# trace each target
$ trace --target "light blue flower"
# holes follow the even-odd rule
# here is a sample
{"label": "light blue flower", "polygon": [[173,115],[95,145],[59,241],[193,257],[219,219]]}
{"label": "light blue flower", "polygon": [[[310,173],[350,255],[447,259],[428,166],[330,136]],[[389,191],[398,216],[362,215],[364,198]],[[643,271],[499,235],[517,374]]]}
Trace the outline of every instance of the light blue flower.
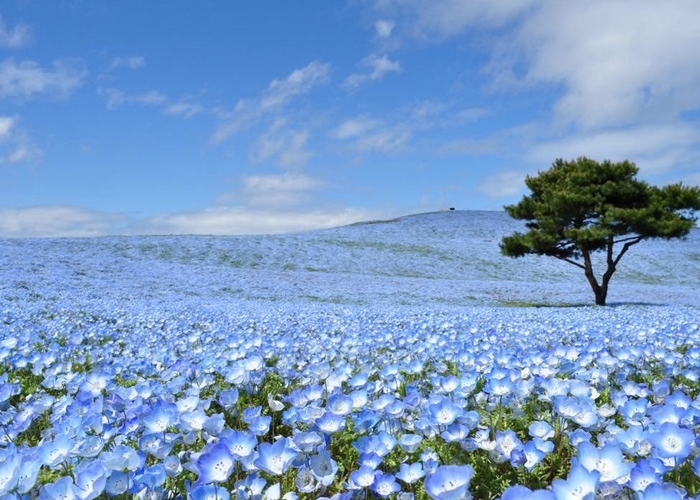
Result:
{"label": "light blue flower", "polygon": [[598,486],[601,473],[596,470],[589,471],[579,463],[577,459],[572,459],[572,464],[567,479],[555,479],[552,483],[552,490],[556,500],[594,500]]}
{"label": "light blue flower", "polygon": [[201,454],[197,460],[197,469],[199,474],[198,483],[206,484],[209,483],[218,483],[225,482],[230,476],[233,470],[235,464],[235,460],[226,444],[219,442]]}
{"label": "light blue flower", "polygon": [[658,457],[664,459],[673,459],[677,465],[683,462],[690,454],[693,443],[696,435],[689,429],[683,428],[674,423],[666,422],[650,433],[648,440],[653,446],[653,454]]}
{"label": "light blue flower", "polygon": [[71,477],[67,476],[64,476],[52,483],[45,484],[41,489],[39,493],[39,500],[52,500],[56,499],[67,500],[81,500],[77,493],[76,488]]}
{"label": "light blue flower", "polygon": [[192,488],[188,493],[188,500],[230,500],[230,496],[228,492],[224,487],[212,484],[203,484]]}
{"label": "light blue flower", "polygon": [[435,471],[427,476],[424,483],[425,490],[432,500],[461,500],[466,499],[469,493],[468,489],[473,473],[473,468],[468,465],[461,466],[453,465],[438,466]]}
{"label": "light blue flower", "polygon": [[400,464],[400,470],[396,474],[396,478],[408,484],[412,484],[426,475],[420,462],[417,462],[412,464],[404,463]]}
{"label": "light blue flower", "polygon": [[300,451],[291,439],[286,437],[277,440],[274,444],[266,443],[261,443],[258,447],[258,456],[253,462],[256,467],[270,474],[277,475],[283,474]]}
{"label": "light blue flower", "polygon": [[382,498],[386,498],[392,494],[401,490],[400,485],[396,482],[395,477],[391,474],[386,474],[380,471],[375,471],[374,480],[371,489]]}

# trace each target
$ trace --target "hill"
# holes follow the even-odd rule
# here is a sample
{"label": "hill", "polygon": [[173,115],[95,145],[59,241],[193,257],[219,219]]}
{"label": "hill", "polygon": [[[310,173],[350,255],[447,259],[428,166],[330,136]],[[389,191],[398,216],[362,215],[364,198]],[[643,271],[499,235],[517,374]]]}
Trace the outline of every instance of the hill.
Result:
{"label": "hill", "polygon": [[[136,298],[157,304],[162,301],[229,304],[253,301],[284,303],[350,304],[384,306],[468,306],[592,304],[592,294],[580,269],[554,259],[541,257],[510,259],[500,255],[498,244],[502,236],[522,227],[521,222],[510,219],[504,212],[452,211],[407,216],[388,221],[372,221],[326,230],[271,236],[150,236],[0,240],[0,294],[5,300],[46,301],[45,290],[80,301],[118,300],[125,304]],[[700,230],[695,229],[686,241],[645,241],[629,250],[612,281],[609,302],[696,305],[700,290]]]}

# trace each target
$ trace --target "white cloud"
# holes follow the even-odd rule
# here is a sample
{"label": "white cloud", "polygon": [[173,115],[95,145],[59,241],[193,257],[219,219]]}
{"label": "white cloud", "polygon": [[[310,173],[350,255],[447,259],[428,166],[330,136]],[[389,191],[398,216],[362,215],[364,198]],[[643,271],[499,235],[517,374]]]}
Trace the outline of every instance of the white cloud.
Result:
{"label": "white cloud", "polygon": [[529,150],[529,158],[534,162],[549,164],[557,158],[571,159],[581,156],[587,156],[598,159],[608,159],[612,161],[621,161],[627,159],[635,162],[643,173],[654,175],[684,165],[696,164],[700,157],[700,152],[697,146],[700,142],[700,129],[687,123],[674,122],[651,125],[646,125],[572,135],[554,141],[538,143]]}
{"label": "white cloud", "polygon": [[239,99],[233,111],[229,112],[218,111],[222,121],[212,136],[212,143],[220,143],[235,135],[244,129],[262,120],[270,115],[274,116],[281,108],[295,97],[308,93],[315,88],[329,82],[330,64],[315,61],[303,67],[295,70],[285,78],[273,80],[258,99]]}
{"label": "white cloud", "polygon": [[167,96],[157,91],[151,91],[135,94],[128,94],[123,91],[113,88],[100,88],[97,93],[106,98],[106,104],[108,109],[115,109],[125,104],[139,104],[157,106],[165,105],[167,101]]}
{"label": "white cloud", "polygon": [[32,160],[37,158],[41,155],[41,151],[33,144],[25,132],[18,130],[16,124],[17,120],[11,117],[0,117],[0,165],[7,164],[14,164]]}
{"label": "white cloud", "polygon": [[288,173],[280,175],[250,175],[242,178],[242,187],[238,201],[242,201],[248,207],[271,209],[278,209],[300,205],[307,200],[311,194],[326,185],[320,180],[303,174]]}
{"label": "white cloud", "polygon": [[392,217],[397,214],[354,208],[342,208],[322,210],[287,209],[279,210],[270,207],[252,208],[233,208],[223,207],[191,212],[163,214],[139,219],[130,218],[122,214],[102,212],[67,205],[46,205],[21,208],[0,208],[0,237],[91,237],[108,235],[202,234],[223,235],[266,234],[306,231],[340,226],[356,222]]}
{"label": "white cloud", "polygon": [[380,11],[405,18],[405,23],[409,26],[408,30],[411,34],[422,38],[435,37],[449,37],[459,35],[472,26],[481,28],[488,27],[500,27],[513,20],[542,0],[512,0],[504,1],[482,0],[442,0],[438,1],[430,0],[375,0],[375,8]]}
{"label": "white cloud", "polygon": [[308,131],[304,130],[291,130],[286,128],[287,120],[283,118],[276,118],[265,133],[260,136],[258,140],[251,148],[249,156],[251,161],[259,163],[274,157],[279,165],[288,168],[302,168],[313,154],[306,148],[309,137]]}
{"label": "white cloud", "polygon": [[391,36],[394,26],[394,22],[385,20],[377,20],[374,25],[375,29],[376,36],[383,39],[388,38]]}
{"label": "white cloud", "polygon": [[296,69],[284,79],[276,79],[271,82],[266,92],[260,100],[259,105],[262,110],[282,105],[295,96],[307,93],[317,86],[327,83],[329,79],[330,64],[315,61],[302,68]]}
{"label": "white cloud", "polygon": [[477,189],[492,198],[507,198],[518,194],[525,190],[524,178],[527,175],[522,172],[514,170],[500,171],[483,179],[477,186]]}
{"label": "white cloud", "polygon": [[31,42],[32,38],[31,30],[27,25],[21,24],[16,25],[14,28],[10,29],[6,26],[0,16],[0,46],[12,48],[19,48],[25,46]]}
{"label": "white cloud", "polygon": [[[524,55],[528,66],[523,80],[531,84],[548,84],[561,86],[564,92],[555,105],[556,118],[564,126],[572,123],[587,129],[675,118],[684,111],[700,107],[700,50],[700,31],[697,26],[700,15],[700,3],[683,0],[670,0],[660,3],[654,0],[635,0],[633,9],[627,0],[592,0],[585,2],[564,2],[549,0],[542,2],[541,8],[523,22],[509,50]],[[502,72],[510,72],[515,63],[512,59],[493,66]]]}
{"label": "white cloud", "polygon": [[189,118],[203,112],[204,108],[200,105],[194,102],[186,100],[181,100],[177,102],[167,106],[165,110],[166,114],[177,116],[182,116],[186,118]]}
{"label": "white cloud", "polygon": [[126,68],[132,70],[140,68],[146,66],[145,57],[141,56],[132,56],[128,57],[114,57],[110,65],[110,69]]}
{"label": "white cloud", "polygon": [[405,150],[408,142],[412,136],[412,128],[401,124],[389,126],[382,121],[365,116],[346,120],[330,132],[331,136],[339,140],[348,141],[352,149],[359,152],[397,153]]}
{"label": "white cloud", "polygon": [[38,63],[31,61],[15,62],[11,58],[0,63],[0,97],[17,97],[30,98],[37,94],[47,93],[60,97],[64,97],[82,84],[87,73],[81,61],[74,59],[67,59],[55,61],[52,70],[43,69]]}
{"label": "white cloud", "polygon": [[15,120],[10,117],[0,117],[0,143],[3,142],[9,138],[12,129],[14,125]]}
{"label": "white cloud", "polygon": [[402,70],[400,63],[390,60],[387,55],[378,56],[373,54],[360,61],[362,65],[369,67],[371,71],[368,73],[358,73],[348,76],[344,81],[343,86],[350,89],[354,89],[366,83],[379,80],[384,77],[387,73],[394,72],[401,72]]}
{"label": "white cloud", "polygon": [[165,215],[149,218],[139,232],[147,234],[201,234],[224,235],[251,234],[269,234],[304,231],[341,226],[356,222],[381,218],[384,214],[373,211],[350,208],[331,210],[308,211],[252,209],[221,208],[198,212]]}
{"label": "white cloud", "polygon": [[79,237],[104,235],[114,233],[115,229],[125,218],[117,214],[108,214],[71,206],[57,205],[22,208],[0,208],[0,237],[47,237],[70,236]]}

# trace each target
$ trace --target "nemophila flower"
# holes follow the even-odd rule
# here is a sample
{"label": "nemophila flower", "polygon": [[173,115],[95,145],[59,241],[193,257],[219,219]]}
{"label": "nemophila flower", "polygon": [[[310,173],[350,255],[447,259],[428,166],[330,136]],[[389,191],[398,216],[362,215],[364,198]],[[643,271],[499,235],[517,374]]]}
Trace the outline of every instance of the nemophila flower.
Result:
{"label": "nemophila flower", "polygon": [[369,487],[374,483],[375,477],[375,469],[369,466],[361,465],[358,469],[351,472],[348,478],[348,487],[351,489],[361,489]]}
{"label": "nemophila flower", "polygon": [[113,470],[110,474],[106,481],[104,490],[111,496],[119,495],[126,492],[132,483],[128,474],[124,472],[116,470]]}
{"label": "nemophila flower", "polygon": [[145,413],[141,415],[141,421],[145,428],[151,433],[156,433],[165,432],[170,426],[175,424],[177,421],[178,410],[175,404],[159,400]]}
{"label": "nemophila flower", "polygon": [[579,463],[577,459],[572,459],[572,464],[567,479],[555,479],[552,483],[552,490],[556,500],[594,500],[599,482],[600,474],[597,470],[589,471]]}
{"label": "nemophila flower", "polygon": [[695,437],[694,433],[689,429],[683,428],[674,423],[666,422],[654,430],[649,435],[648,440],[653,447],[652,451],[654,455],[662,459],[671,459],[677,465],[684,461],[690,454]]}
{"label": "nemophila flower", "polygon": [[224,487],[212,484],[204,484],[193,487],[188,493],[188,500],[230,500],[230,496],[228,492]]}
{"label": "nemophila flower", "polygon": [[296,477],[295,484],[300,493],[310,493],[316,491],[320,487],[320,483],[309,467],[303,466],[298,468]]}
{"label": "nemophila flower", "polygon": [[262,415],[249,419],[248,424],[249,429],[255,436],[261,436],[265,435],[269,431],[270,425],[272,421],[272,416]]}
{"label": "nemophila flower", "polygon": [[197,409],[189,412],[180,413],[179,418],[179,424],[186,432],[203,430],[202,429],[208,418],[207,414],[201,409]]}
{"label": "nemophila flower", "polygon": [[515,390],[516,386],[510,378],[506,376],[507,377],[498,378],[490,377],[482,390],[486,393],[496,397],[501,397],[506,396],[510,394]]}
{"label": "nemophila flower", "polygon": [[217,400],[220,405],[225,409],[231,409],[237,402],[239,398],[239,391],[235,387],[230,389],[226,389],[219,392]]}
{"label": "nemophila flower", "polygon": [[424,482],[424,486],[427,494],[433,500],[462,500],[470,497],[468,489],[473,473],[473,468],[468,465],[461,466],[453,465],[444,465],[439,467],[432,473],[427,476]]}
{"label": "nemophila flower", "polygon": [[382,498],[386,498],[392,494],[401,490],[401,486],[396,482],[395,477],[391,474],[386,474],[380,471],[375,471],[374,480],[371,486],[372,491]]}
{"label": "nemophila flower", "polygon": [[568,433],[569,442],[573,446],[577,446],[583,442],[590,442],[591,438],[591,434],[583,429],[577,429]]}
{"label": "nemophila flower", "polygon": [[353,409],[353,399],[349,396],[342,393],[336,393],[329,396],[326,405],[326,409],[336,415],[344,416],[350,413]]}
{"label": "nemophila flower", "polygon": [[463,410],[455,405],[449,398],[442,397],[439,402],[428,405],[427,409],[429,418],[436,424],[440,426],[446,426],[452,423],[460,415]]}
{"label": "nemophila flower", "polygon": [[319,430],[325,434],[332,434],[341,430],[345,428],[346,424],[345,417],[340,416],[335,414],[331,412],[325,411],[321,417],[317,418],[315,422],[316,426]]}
{"label": "nemophila flower", "polygon": [[621,449],[616,444],[608,444],[601,448],[597,448],[592,444],[588,442],[583,442],[578,445],[578,462],[589,471],[598,471],[600,474],[600,482],[614,481],[628,474],[634,465],[633,463],[625,461]]}
{"label": "nemophila flower", "polygon": [[277,475],[283,474],[287,469],[300,450],[295,446],[293,441],[289,438],[282,438],[277,440],[274,444],[266,443],[261,443],[258,447],[258,456],[253,462],[256,467],[270,474]]}
{"label": "nemophila flower", "polygon": [[198,483],[216,483],[225,482],[231,474],[234,468],[235,460],[225,443],[219,442],[202,453],[197,460]]}
{"label": "nemophila flower", "polygon": [[52,483],[45,484],[40,490],[39,495],[39,500],[53,500],[57,499],[66,500],[81,500],[77,493],[76,488],[71,477],[65,476]]}
{"label": "nemophila flower", "polygon": [[535,421],[530,424],[528,428],[528,432],[531,437],[536,438],[540,438],[544,440],[550,439],[554,437],[554,431],[552,427],[548,422],[542,421]]}
{"label": "nemophila flower", "polygon": [[522,451],[524,455],[525,460],[522,465],[529,471],[530,471],[543,460],[546,455],[544,451],[537,447],[536,442],[530,441],[523,446]]}
{"label": "nemophila flower", "polygon": [[375,469],[381,464],[383,460],[382,456],[378,455],[374,450],[369,452],[361,452],[359,456],[358,461],[359,465],[367,466],[371,467]]}
{"label": "nemophila flower", "polygon": [[521,485],[514,485],[505,490],[499,500],[556,500],[555,494],[548,490],[537,490],[533,491],[526,487]]}
{"label": "nemophila flower", "polygon": [[108,471],[102,465],[100,461],[96,460],[94,461],[84,461],[78,464],[73,472],[75,477],[76,493],[81,500],[92,500],[101,494],[105,489]]}
{"label": "nemophila flower", "polygon": [[313,455],[309,458],[309,465],[314,476],[325,486],[329,486],[333,481],[338,470],[338,463],[331,457],[331,453],[325,449],[321,449],[317,454]]}
{"label": "nemophila flower", "polygon": [[633,467],[630,473],[630,479],[627,485],[636,492],[642,492],[651,484],[662,482],[662,475],[646,460],[641,460]]}
{"label": "nemophila flower", "polygon": [[169,454],[172,448],[172,443],[166,443],[161,434],[144,434],[139,440],[139,449],[143,452],[162,460]]}
{"label": "nemophila flower", "polygon": [[683,500],[687,498],[685,492],[675,485],[666,483],[652,483],[647,488],[640,492],[638,492],[636,498],[639,500]]}
{"label": "nemophila flower", "polygon": [[220,442],[224,443],[235,458],[239,459],[250,456],[253,452],[257,444],[257,438],[251,433],[243,431],[232,431],[224,433],[220,436]]}
{"label": "nemophila flower", "polygon": [[628,454],[638,454],[644,447],[648,448],[647,441],[648,433],[642,426],[632,425],[614,435],[615,440],[623,451]]}
{"label": "nemophila flower", "polygon": [[449,425],[447,429],[441,433],[441,437],[447,442],[462,441],[468,437],[470,432],[472,428],[468,426],[456,422]]}
{"label": "nemophila flower", "polygon": [[495,450],[503,456],[506,460],[510,459],[512,452],[516,450],[522,450],[523,444],[515,432],[509,429],[504,431],[497,431],[495,437],[496,445]]}
{"label": "nemophila flower", "polygon": [[101,458],[103,465],[108,469],[124,471],[126,470],[135,471],[143,465],[145,458],[134,449],[124,445],[118,445],[110,451],[102,453]]}
{"label": "nemophila flower", "polygon": [[652,407],[649,411],[650,416],[655,423],[659,424],[668,423],[679,424],[686,413],[686,409],[672,404],[665,404]]}
{"label": "nemophila flower", "polygon": [[413,453],[417,449],[423,438],[419,435],[415,434],[402,434],[398,440],[398,444],[402,450],[408,453]]}
{"label": "nemophila flower", "polygon": [[425,476],[425,472],[421,463],[417,462],[412,464],[404,463],[400,464],[400,470],[396,474],[396,478],[408,484],[411,484]]}
{"label": "nemophila flower", "polygon": [[20,472],[20,467],[22,460],[21,456],[17,452],[13,444],[7,449],[0,451],[0,474],[0,494],[5,494],[11,492],[16,486],[19,480]]}
{"label": "nemophila flower", "polygon": [[163,461],[163,465],[165,469],[166,474],[170,477],[176,477],[182,472],[183,468],[180,460],[177,455],[168,455]]}

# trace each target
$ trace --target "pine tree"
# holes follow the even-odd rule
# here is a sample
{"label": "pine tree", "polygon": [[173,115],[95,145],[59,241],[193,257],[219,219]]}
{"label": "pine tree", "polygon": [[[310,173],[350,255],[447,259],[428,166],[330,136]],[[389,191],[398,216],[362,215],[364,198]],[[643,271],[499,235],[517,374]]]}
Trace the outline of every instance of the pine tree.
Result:
{"label": "pine tree", "polygon": [[[627,161],[615,163],[609,161],[597,162],[584,156],[572,161],[556,160],[550,169],[525,178],[525,183],[531,192],[518,203],[504,207],[511,217],[526,221],[527,233],[517,232],[502,239],[500,247],[503,254],[514,258],[530,254],[551,256],[572,264],[582,269],[595,295],[595,304],[605,305],[609,283],[621,259],[633,245],[650,238],[672,239],[685,237],[697,222],[696,211],[700,210],[700,188],[684,186],[680,183],[659,188],[637,179],[638,169],[634,163]],[[591,256],[596,252],[605,252],[606,269],[600,280],[596,277]]]}

